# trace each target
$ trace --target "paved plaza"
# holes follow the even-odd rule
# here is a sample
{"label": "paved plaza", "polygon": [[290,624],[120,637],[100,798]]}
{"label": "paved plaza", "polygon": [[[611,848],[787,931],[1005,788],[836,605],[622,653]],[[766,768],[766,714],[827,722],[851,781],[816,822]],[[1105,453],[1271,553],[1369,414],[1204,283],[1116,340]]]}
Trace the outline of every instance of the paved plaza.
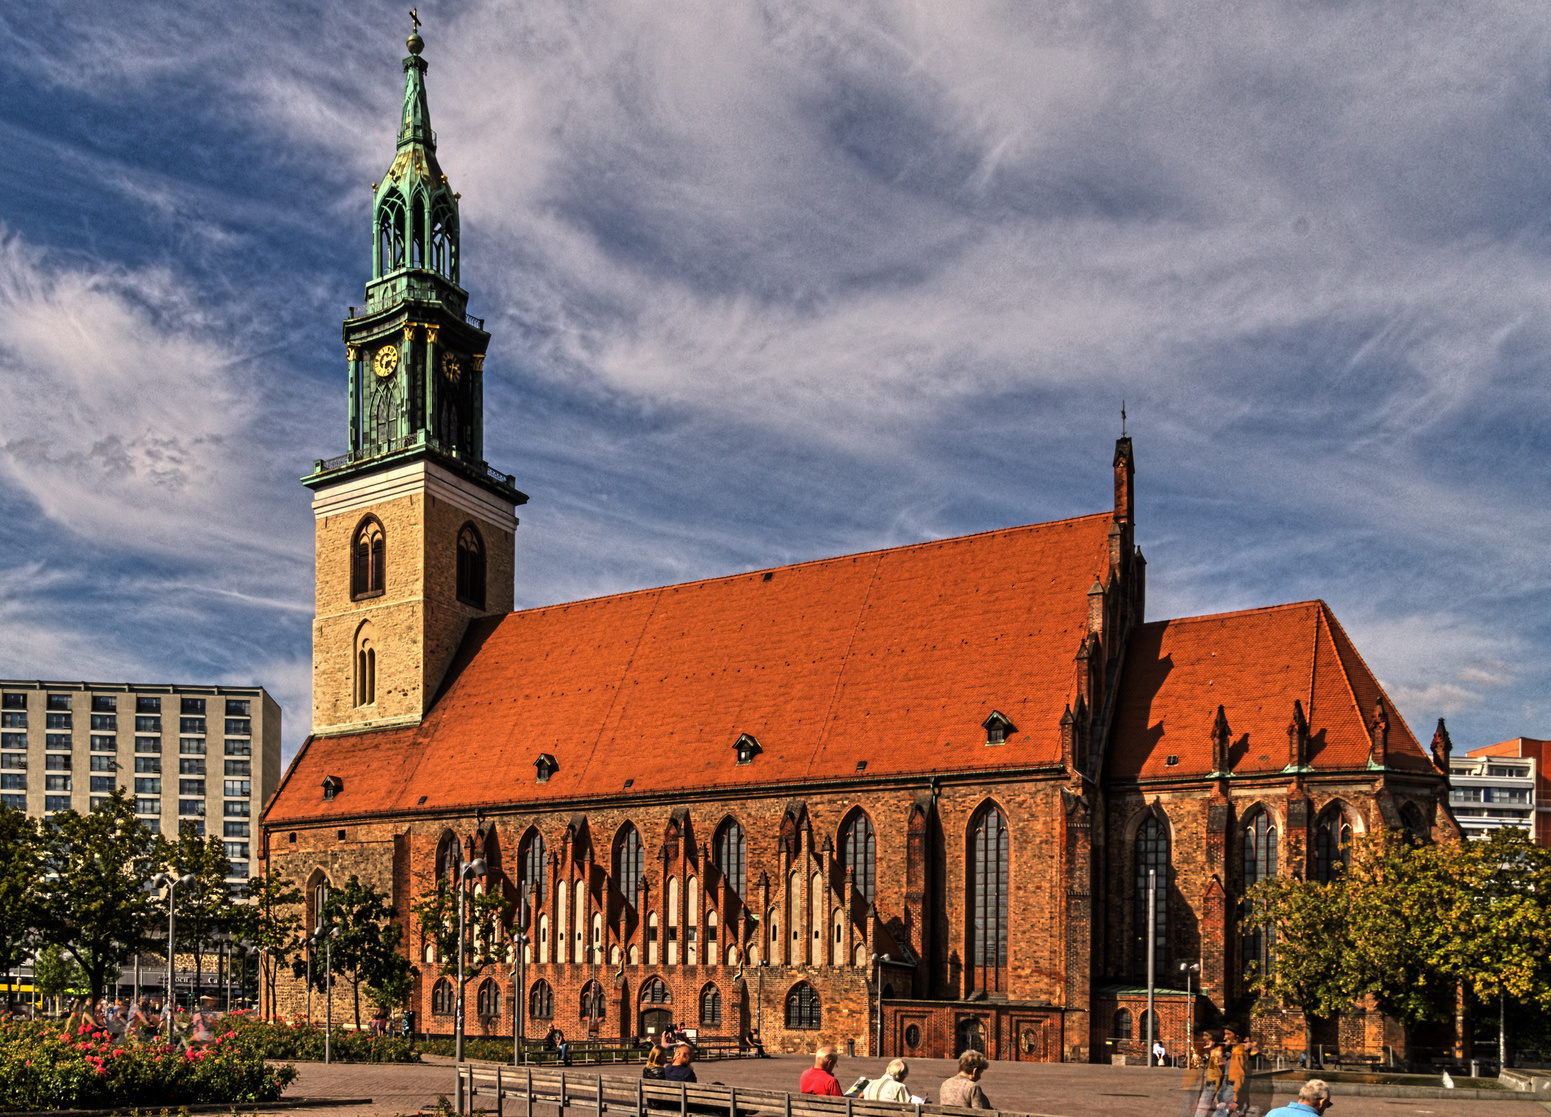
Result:
{"label": "paved plaza", "polygon": [[[1083,1117],[1100,1114],[1118,1117],[1181,1117],[1184,1107],[1178,1070],[1074,1064],[993,1063],[982,1082],[993,1103],[1006,1110],[1057,1117]],[[450,1060],[436,1059],[421,1065],[297,1064],[300,1074],[287,1096],[318,1098],[371,1097],[372,1105],[296,1111],[304,1117],[391,1117],[431,1108],[439,1096],[453,1097],[455,1072]],[[1533,1101],[1469,1101],[1341,1096],[1334,1098],[1333,1117],[1540,1117],[1551,1108]],[[795,1056],[780,1056],[765,1060],[733,1060],[696,1064],[700,1081],[755,1088],[795,1090],[800,1073],[812,1060]],[[936,1096],[941,1083],[957,1066],[948,1060],[912,1060],[908,1084]],[[873,1075],[883,1070],[884,1059],[843,1059],[837,1073],[844,1086],[860,1075]],[[1277,1105],[1292,1099],[1293,1093],[1283,1084],[1274,1097]],[[535,1107],[535,1117],[561,1117],[551,1106]],[[521,1103],[509,1103],[509,1114],[526,1117]],[[579,1066],[572,1072],[581,1078],[597,1072]]]}

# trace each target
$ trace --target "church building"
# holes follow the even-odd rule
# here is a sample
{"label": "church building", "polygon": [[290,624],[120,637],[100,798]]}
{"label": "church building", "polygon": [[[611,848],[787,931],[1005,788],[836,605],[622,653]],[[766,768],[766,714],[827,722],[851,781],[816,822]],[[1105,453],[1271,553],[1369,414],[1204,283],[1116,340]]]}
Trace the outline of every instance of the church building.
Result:
{"label": "church building", "polygon": [[[759,1029],[769,1048],[944,1057],[974,1046],[996,1059],[1091,1061],[1141,1053],[1150,1022],[1171,1050],[1185,1045],[1187,1020],[1249,1024],[1268,1046],[1302,1049],[1303,1021],[1251,1016],[1246,971],[1267,964],[1271,943],[1238,927],[1245,889],[1277,872],[1325,879],[1340,871],[1353,835],[1385,827],[1438,837],[1457,832],[1446,805],[1447,732],[1422,748],[1325,602],[1311,601],[1201,617],[1147,620],[1132,440],[1116,442],[1110,490],[1094,514],[514,612],[514,534],[525,495],[483,458],[483,363],[489,338],[460,285],[459,202],[439,164],[428,112],[422,39],[411,36],[398,149],[374,196],[371,280],[343,327],[348,369],[348,450],[306,476],[317,521],[312,730],[261,818],[263,861],[305,887],[310,928],[320,885],[357,876],[390,896],[415,975],[411,1004],[420,1030],[451,1034],[456,965],[420,934],[411,907],[482,859],[470,889],[509,901],[497,938],[502,961],[468,983],[466,1034],[542,1036],[553,1023],[571,1037],[623,1042],[676,1022],[711,1037]],[[1399,1034],[1377,1014],[1352,1013],[1328,1042],[1374,1052]],[[306,991],[285,979],[270,1008],[300,1016]],[[1144,1020],[1149,952],[1158,986],[1155,1021]]]}

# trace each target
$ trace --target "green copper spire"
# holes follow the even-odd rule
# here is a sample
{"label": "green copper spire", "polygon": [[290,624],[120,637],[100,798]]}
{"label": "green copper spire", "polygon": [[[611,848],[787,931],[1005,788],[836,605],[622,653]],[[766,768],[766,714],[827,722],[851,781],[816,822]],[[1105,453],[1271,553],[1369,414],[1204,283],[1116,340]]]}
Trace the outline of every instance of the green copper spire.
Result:
{"label": "green copper spire", "polygon": [[512,477],[490,470],[483,458],[483,361],[490,339],[482,320],[467,314],[468,294],[460,285],[459,195],[452,190],[436,158],[435,136],[430,127],[422,41],[417,21],[402,66],[406,78],[402,117],[393,161],[381,182],[373,183],[371,276],[366,285],[366,305],[352,307],[342,329],[349,366],[349,450],[342,458],[319,463],[308,484],[325,483],[344,474],[393,468],[413,460],[429,459],[518,504],[526,499],[512,487]]}

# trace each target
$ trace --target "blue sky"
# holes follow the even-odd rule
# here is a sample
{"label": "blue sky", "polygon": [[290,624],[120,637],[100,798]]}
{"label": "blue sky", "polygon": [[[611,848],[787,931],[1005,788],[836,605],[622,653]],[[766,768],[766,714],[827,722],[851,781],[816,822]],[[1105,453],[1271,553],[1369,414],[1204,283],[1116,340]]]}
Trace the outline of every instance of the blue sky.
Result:
{"label": "blue sky", "polygon": [[[517,601],[524,606],[1095,511],[1109,502],[1109,460],[1124,398],[1138,459],[1139,541],[1149,560],[1148,615],[1155,619],[1322,597],[1330,601],[1422,740],[1444,714],[1461,749],[1517,735],[1551,737],[1547,370],[1551,362],[1551,9],[1543,3],[874,3],[426,2],[420,4],[440,162],[462,197],[464,281],[494,337],[486,371],[487,455],[532,496],[519,530]],[[283,2],[56,3],[0,9],[0,375],[0,676],[261,683],[285,705],[287,757],[308,728],[312,563],[309,495],[295,479],[345,446],[343,316],[368,274],[370,186],[391,162],[408,20],[404,5]]]}

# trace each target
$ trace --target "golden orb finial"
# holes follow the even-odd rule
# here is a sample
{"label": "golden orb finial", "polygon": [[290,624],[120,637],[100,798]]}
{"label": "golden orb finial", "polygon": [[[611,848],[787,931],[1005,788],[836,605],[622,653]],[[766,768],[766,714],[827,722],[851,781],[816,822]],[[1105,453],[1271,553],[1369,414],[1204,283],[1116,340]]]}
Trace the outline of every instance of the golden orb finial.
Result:
{"label": "golden orb finial", "polygon": [[412,34],[407,38],[406,44],[411,54],[418,56],[423,50],[424,42],[419,33],[420,20],[417,9],[412,8],[410,12],[412,23]]}

